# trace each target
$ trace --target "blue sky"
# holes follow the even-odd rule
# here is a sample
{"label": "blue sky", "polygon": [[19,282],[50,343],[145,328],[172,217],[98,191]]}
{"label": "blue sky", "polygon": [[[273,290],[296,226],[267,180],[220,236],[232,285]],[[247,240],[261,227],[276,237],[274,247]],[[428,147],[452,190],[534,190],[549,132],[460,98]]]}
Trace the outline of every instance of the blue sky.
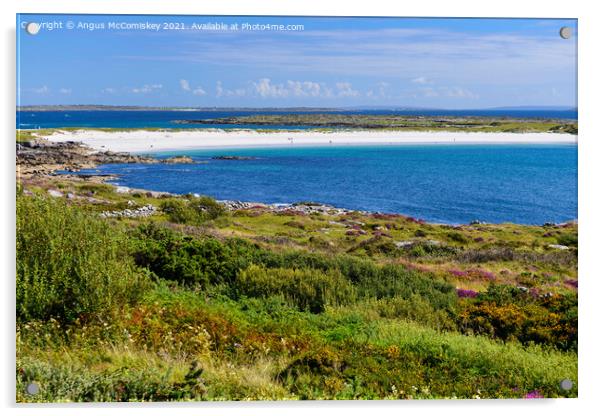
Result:
{"label": "blue sky", "polygon": [[[577,20],[523,19],[451,19],[371,18],[152,16],[21,15],[17,19],[18,104],[93,104],[167,106],[266,107],[316,106],[323,107],[376,106],[430,107],[455,109],[506,106],[576,106]],[[185,30],[153,30],[109,29],[109,22],[181,23]],[[241,30],[243,23],[254,24],[303,25],[303,30]],[[192,30],[193,24],[225,23],[229,30]],[[21,26],[26,22],[43,23],[38,35],[28,35]],[[557,34],[562,25],[573,28],[573,38],[566,40]],[[52,22],[60,23],[63,27],[51,30],[43,25]],[[67,22],[74,22],[75,28],[67,30]],[[77,28],[79,22],[87,24],[87,28]]]}

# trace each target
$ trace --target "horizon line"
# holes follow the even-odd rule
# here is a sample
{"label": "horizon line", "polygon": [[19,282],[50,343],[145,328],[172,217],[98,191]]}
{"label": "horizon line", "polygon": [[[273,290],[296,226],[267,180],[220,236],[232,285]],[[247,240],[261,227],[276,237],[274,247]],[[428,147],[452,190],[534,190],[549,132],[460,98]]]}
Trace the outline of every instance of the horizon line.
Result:
{"label": "horizon line", "polygon": [[434,110],[457,111],[482,110],[525,110],[530,109],[555,110],[578,110],[578,106],[568,105],[534,105],[512,106],[479,107],[465,108],[425,107],[402,106],[404,105],[380,106],[361,105],[353,106],[326,107],[316,106],[284,106],[280,107],[272,106],[193,106],[168,105],[162,106],[127,104],[26,104],[26,105],[16,105],[17,110],[24,108],[33,107],[104,107],[125,108],[158,109],[168,108],[173,109],[209,109],[213,110],[226,109],[245,109],[256,110],[279,109],[283,110],[292,109],[344,110],[378,109],[385,110],[389,109],[394,110]]}

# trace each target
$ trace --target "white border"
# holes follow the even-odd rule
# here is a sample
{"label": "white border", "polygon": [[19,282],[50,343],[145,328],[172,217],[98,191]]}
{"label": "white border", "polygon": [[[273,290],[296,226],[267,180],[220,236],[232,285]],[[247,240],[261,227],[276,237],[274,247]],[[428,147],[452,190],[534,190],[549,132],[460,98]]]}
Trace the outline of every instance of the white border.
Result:
{"label": "white border", "polygon": [[[470,0],[402,2],[375,0],[358,3],[342,0],[303,0],[222,0],[215,2],[197,2],[182,0],[98,0],[74,1],[65,0],[43,1],[21,0],[2,5],[3,52],[2,79],[3,100],[2,123],[4,133],[1,171],[3,190],[1,263],[4,267],[2,297],[2,362],[0,382],[3,406],[8,408],[6,414],[80,415],[84,412],[90,415],[106,415],[108,411],[115,413],[162,415],[166,413],[188,414],[201,412],[213,414],[247,414],[264,415],[279,414],[304,415],[308,412],[322,414],[337,412],[354,415],[374,411],[390,414],[405,412],[453,415],[508,415],[508,413],[589,414],[598,407],[600,398],[600,339],[599,309],[602,277],[596,261],[602,248],[600,180],[602,136],[599,98],[601,66],[600,61],[601,22],[594,6],[595,2],[553,1],[528,2],[523,0],[483,1]],[[579,400],[506,401],[355,402],[254,403],[178,404],[168,406],[160,404],[120,406],[112,405],[88,407],[77,405],[67,407],[56,405],[40,407],[14,405],[14,298],[14,193],[15,69],[15,17],[17,13],[85,13],[271,15],[391,16],[490,17],[551,17],[579,19],[579,149],[580,301]]]}

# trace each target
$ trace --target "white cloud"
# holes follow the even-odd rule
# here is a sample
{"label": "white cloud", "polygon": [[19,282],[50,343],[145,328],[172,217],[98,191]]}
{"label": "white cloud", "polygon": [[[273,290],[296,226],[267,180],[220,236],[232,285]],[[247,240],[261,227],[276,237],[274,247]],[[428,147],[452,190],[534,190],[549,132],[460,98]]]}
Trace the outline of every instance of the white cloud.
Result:
{"label": "white cloud", "polygon": [[31,91],[37,94],[46,94],[50,92],[50,89],[45,85],[39,88],[32,88]]}
{"label": "white cloud", "polygon": [[381,98],[386,97],[387,95],[387,90],[390,85],[389,83],[385,82],[379,82],[377,85],[378,89],[378,93]]}
{"label": "white cloud", "polygon": [[317,97],[322,94],[322,89],[320,84],[312,81],[297,81],[287,80],[287,86],[288,88],[294,96],[299,97],[308,97],[306,96]]}
{"label": "white cloud", "polygon": [[439,94],[434,88],[428,87],[426,88],[424,88],[420,89],[420,91],[424,97],[432,98],[434,97],[438,97],[439,95]]}
{"label": "white cloud", "polygon": [[267,98],[305,97],[321,97],[328,98],[336,96],[343,97],[354,97],[360,95],[359,91],[353,89],[351,83],[347,82],[340,82],[335,84],[336,90],[335,94],[332,89],[323,84],[312,81],[305,81],[289,80],[283,84],[278,84],[274,83],[268,78],[264,78],[252,83],[252,92],[262,97]]}
{"label": "white cloud", "polygon": [[206,95],[206,91],[200,87],[196,88],[191,92],[195,95],[200,96]]}
{"label": "white cloud", "polygon": [[62,88],[58,91],[62,94],[70,94],[72,93],[72,89],[68,88]]}
{"label": "white cloud", "polygon": [[206,92],[200,85],[193,89],[191,86],[189,81],[184,79],[180,79],[179,81],[181,89],[184,91],[191,92],[195,95],[200,96],[206,95]]}
{"label": "white cloud", "polygon": [[233,90],[230,90],[226,93],[230,96],[234,96],[238,97],[245,96],[247,92],[245,89],[241,88]]}
{"label": "white cloud", "polygon": [[343,97],[355,97],[359,95],[359,91],[353,89],[351,83],[347,82],[339,82],[335,83],[337,91],[337,95]]}
{"label": "white cloud", "polygon": [[423,85],[430,84],[434,83],[429,79],[423,76],[421,76],[411,80],[412,83]]}
{"label": "white cloud", "polygon": [[471,91],[467,89],[459,87],[442,87],[441,90],[444,94],[449,97],[461,98],[465,98],[476,99],[480,97]]}
{"label": "white cloud", "polygon": [[[271,79],[266,77],[249,83],[247,88],[229,89],[224,87],[222,81],[216,81],[216,97],[229,97],[258,96],[264,98],[319,98],[352,97],[361,96],[360,92],[354,89],[351,83],[347,82],[340,82],[335,84],[334,88],[328,86],[327,84],[309,80],[288,80],[283,83],[275,83]],[[389,85],[386,83],[377,83],[379,94],[384,95],[384,89]]]}
{"label": "white cloud", "polygon": [[281,97],[287,97],[290,91],[285,87],[281,84],[272,84],[270,78],[262,78],[257,83],[253,82],[253,86],[256,93],[262,97],[268,97],[272,98]]}
{"label": "white cloud", "polygon": [[443,86],[435,88],[431,87],[425,87],[418,89],[418,95],[428,98],[441,97],[445,97],[465,99],[478,99],[479,95],[465,88],[454,86],[451,87]]}
{"label": "white cloud", "polygon": [[191,88],[190,87],[189,81],[184,79],[180,79],[180,81],[179,81],[181,89],[185,91],[190,91]]}
{"label": "white cloud", "polygon": [[102,93],[114,94],[118,91],[114,88],[108,87],[101,90]]}
{"label": "white cloud", "polygon": [[[557,36],[507,34],[501,33],[477,33],[459,30],[413,30],[379,28],[370,30],[351,29],[326,31],[312,31],[284,34],[276,41],[260,33],[231,41],[199,38],[194,40],[194,51],[183,49],[169,56],[128,56],[129,59],[168,60],[205,63],[220,62],[226,67],[262,68],[284,73],[288,70],[335,74],[339,76],[355,75],[403,78],[420,85],[427,85],[435,79],[451,83],[485,82],[489,85],[503,86],[510,85],[529,85],[542,81],[542,74],[566,74],[567,80],[574,72],[575,48],[573,42],[559,42]],[[324,50],[332,51],[325,55]]]}
{"label": "white cloud", "polygon": [[135,94],[142,93],[150,93],[163,88],[163,84],[146,84],[141,87],[137,88],[132,88],[131,91],[133,93],[137,93]]}
{"label": "white cloud", "polygon": [[225,96],[228,97],[241,97],[247,95],[248,91],[248,90],[244,88],[232,89],[234,90],[224,88],[222,82],[218,80],[216,83],[216,96],[217,98]]}

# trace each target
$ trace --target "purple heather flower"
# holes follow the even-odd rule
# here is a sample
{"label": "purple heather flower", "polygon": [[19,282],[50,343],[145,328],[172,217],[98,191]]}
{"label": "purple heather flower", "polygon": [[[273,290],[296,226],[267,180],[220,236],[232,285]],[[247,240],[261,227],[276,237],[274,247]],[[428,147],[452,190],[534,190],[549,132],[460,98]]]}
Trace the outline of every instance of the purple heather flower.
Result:
{"label": "purple heather flower", "polygon": [[478,297],[478,292],[468,289],[462,289],[458,288],[457,290],[456,288],[457,295],[458,297],[463,298],[475,298],[477,295]]}
{"label": "purple heather flower", "polygon": [[483,278],[489,280],[495,280],[495,276],[494,273],[484,270],[478,268],[476,269],[471,269],[464,273],[467,275],[470,275],[474,277]]}
{"label": "purple heather flower", "polygon": [[529,392],[523,397],[526,399],[540,399],[545,397],[540,393],[540,391],[539,390],[535,390],[530,392]]}

